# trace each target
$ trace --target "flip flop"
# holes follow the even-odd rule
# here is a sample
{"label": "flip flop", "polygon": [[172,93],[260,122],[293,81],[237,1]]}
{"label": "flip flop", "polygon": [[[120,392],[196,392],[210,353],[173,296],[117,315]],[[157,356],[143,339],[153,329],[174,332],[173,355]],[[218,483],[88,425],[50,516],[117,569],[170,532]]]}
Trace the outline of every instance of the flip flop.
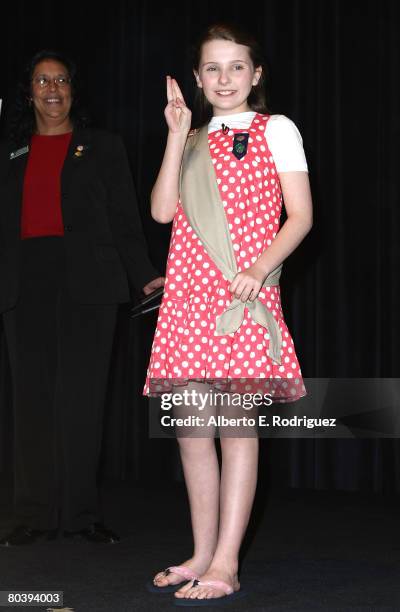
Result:
{"label": "flip flop", "polygon": [[174,585],[167,585],[163,587],[157,587],[151,580],[146,584],[146,588],[149,592],[156,593],[173,593],[179,589],[184,584],[190,581],[198,580],[198,575],[189,568],[185,566],[171,566],[164,570],[164,575],[167,576],[171,573],[175,573],[185,579],[179,583]]}
{"label": "flip flop", "polygon": [[224,605],[228,604],[232,601],[245,597],[246,594],[244,590],[234,591],[230,585],[223,581],[218,580],[200,581],[194,578],[192,588],[198,586],[209,586],[214,587],[225,592],[225,595],[216,598],[200,599],[174,598],[174,605],[181,607],[208,607]]}

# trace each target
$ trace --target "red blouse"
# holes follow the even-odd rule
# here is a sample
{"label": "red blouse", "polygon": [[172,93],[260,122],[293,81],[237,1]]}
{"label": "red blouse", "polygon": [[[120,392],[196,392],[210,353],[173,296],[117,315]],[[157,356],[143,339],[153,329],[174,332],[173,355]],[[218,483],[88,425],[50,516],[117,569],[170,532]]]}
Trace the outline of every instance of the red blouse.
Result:
{"label": "red blouse", "polygon": [[30,151],[24,178],[21,225],[21,239],[43,236],[62,236],[64,232],[61,204],[61,173],[72,135],[72,131],[61,135],[33,135],[30,144]]}

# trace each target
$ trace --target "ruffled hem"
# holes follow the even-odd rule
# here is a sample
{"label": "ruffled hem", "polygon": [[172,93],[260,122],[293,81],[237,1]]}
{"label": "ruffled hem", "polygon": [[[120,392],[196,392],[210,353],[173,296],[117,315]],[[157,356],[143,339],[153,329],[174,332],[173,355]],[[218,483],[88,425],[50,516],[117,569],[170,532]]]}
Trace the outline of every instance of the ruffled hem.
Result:
{"label": "ruffled hem", "polygon": [[210,389],[216,392],[232,394],[269,397],[272,402],[281,403],[287,403],[296,401],[307,395],[302,377],[288,378],[213,378],[201,377],[199,378],[155,378],[147,379],[146,384],[143,391],[143,395],[151,397],[160,397],[166,393],[178,393],[183,388],[187,387],[189,383],[195,382],[208,384]]}

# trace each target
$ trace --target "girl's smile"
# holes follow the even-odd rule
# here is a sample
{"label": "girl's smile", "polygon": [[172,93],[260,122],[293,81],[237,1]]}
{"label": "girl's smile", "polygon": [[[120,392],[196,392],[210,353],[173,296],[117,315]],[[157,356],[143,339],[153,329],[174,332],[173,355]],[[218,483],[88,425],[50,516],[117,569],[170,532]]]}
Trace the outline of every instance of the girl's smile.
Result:
{"label": "girl's smile", "polygon": [[227,96],[232,95],[237,92],[233,91],[235,90],[223,90],[219,91],[216,91],[217,95]]}

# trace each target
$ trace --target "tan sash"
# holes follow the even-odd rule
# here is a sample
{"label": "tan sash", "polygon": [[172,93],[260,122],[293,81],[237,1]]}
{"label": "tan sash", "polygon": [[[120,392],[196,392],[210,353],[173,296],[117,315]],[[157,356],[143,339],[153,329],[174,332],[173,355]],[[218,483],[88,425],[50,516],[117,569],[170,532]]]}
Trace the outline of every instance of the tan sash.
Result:
{"label": "tan sash", "polygon": [[[180,197],[185,214],[193,230],[201,241],[206,250],[227,280],[231,282],[238,272],[227,220],[217,184],[216,177],[208,146],[208,129],[205,125],[195,134],[189,137],[185,149],[182,164],[180,182]],[[275,363],[281,364],[281,345],[282,341],[280,329],[271,311],[257,299],[252,302],[248,301],[244,303],[240,299],[234,298],[228,308],[216,318],[216,335],[224,335],[235,332],[240,326],[243,320],[245,307],[247,307],[253,320],[268,330],[270,341],[268,354]],[[270,273],[263,283],[263,287],[279,285],[282,263]]]}

